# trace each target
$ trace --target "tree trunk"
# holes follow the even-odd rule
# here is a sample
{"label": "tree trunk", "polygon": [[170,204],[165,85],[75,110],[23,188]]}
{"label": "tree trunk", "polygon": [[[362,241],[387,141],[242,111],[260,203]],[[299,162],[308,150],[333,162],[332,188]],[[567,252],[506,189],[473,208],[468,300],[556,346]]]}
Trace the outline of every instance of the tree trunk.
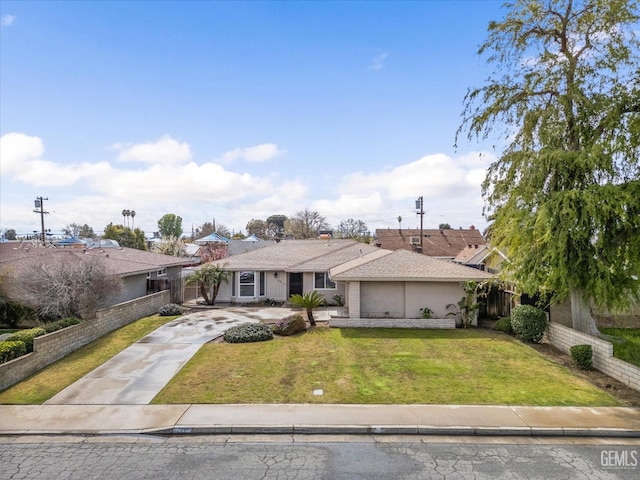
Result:
{"label": "tree trunk", "polygon": [[601,335],[597,327],[595,320],[591,315],[589,302],[585,299],[582,293],[573,287],[571,290],[571,303],[572,325],[573,329],[580,331],[593,336],[600,337]]}
{"label": "tree trunk", "polygon": [[200,287],[200,292],[204,299],[206,304],[210,304],[209,298],[207,292],[207,288],[205,284],[201,282]]}
{"label": "tree trunk", "polygon": [[310,325],[311,326],[316,326],[316,323],[311,309],[307,309],[307,314]]}

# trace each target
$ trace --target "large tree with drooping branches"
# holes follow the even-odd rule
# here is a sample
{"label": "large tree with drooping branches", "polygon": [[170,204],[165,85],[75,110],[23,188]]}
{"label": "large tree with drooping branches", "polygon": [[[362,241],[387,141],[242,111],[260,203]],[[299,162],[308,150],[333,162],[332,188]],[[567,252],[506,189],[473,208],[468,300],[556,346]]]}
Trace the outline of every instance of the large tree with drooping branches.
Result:
{"label": "large tree with drooping branches", "polygon": [[504,19],[490,23],[486,41],[478,50],[495,69],[483,86],[469,90],[465,100],[462,126],[458,133],[481,139],[497,134],[505,135],[506,147],[489,169],[482,189],[486,202],[485,214],[490,222],[488,233],[493,245],[508,252],[507,272],[523,291],[529,293],[541,292],[554,302],[571,298],[573,328],[592,334],[600,334],[590,312],[590,304],[611,309],[622,308],[640,297],[640,50],[636,33],[638,29],[638,2],[622,0],[522,0],[505,6],[507,10]]}

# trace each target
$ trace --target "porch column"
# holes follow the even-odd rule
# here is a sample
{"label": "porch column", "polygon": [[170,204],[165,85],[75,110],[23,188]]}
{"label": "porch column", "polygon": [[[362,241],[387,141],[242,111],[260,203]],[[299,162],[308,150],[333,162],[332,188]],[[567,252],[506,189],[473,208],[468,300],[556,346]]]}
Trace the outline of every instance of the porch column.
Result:
{"label": "porch column", "polygon": [[349,319],[360,319],[360,282],[354,281],[349,283],[348,293]]}

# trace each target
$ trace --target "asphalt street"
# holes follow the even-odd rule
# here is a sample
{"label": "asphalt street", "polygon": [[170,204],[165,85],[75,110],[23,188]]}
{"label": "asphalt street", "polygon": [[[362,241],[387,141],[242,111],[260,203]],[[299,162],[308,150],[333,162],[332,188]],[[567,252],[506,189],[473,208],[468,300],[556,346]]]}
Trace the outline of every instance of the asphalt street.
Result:
{"label": "asphalt street", "polygon": [[28,437],[0,439],[0,480],[75,479],[161,480],[190,479],[252,480],[257,479],[297,480],[306,479],[346,480],[405,479],[570,479],[574,480],[623,479],[637,479],[640,475],[640,445],[637,440],[583,444],[563,444],[541,443],[535,439],[483,439],[455,438],[449,443],[437,443],[439,438],[368,438],[346,441],[296,438],[274,439],[262,441],[245,437],[237,441],[229,437],[141,437],[115,438],[103,436],[86,438],[64,437],[53,439]]}

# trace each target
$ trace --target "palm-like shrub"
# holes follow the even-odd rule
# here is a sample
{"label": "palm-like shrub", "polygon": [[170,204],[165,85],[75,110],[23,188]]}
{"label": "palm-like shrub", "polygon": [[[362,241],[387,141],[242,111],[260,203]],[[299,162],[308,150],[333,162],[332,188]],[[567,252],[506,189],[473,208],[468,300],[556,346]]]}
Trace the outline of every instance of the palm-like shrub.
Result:
{"label": "palm-like shrub", "polygon": [[[229,279],[231,272],[227,271],[223,266],[211,263],[206,263],[201,266],[201,268],[187,277],[186,282],[188,284],[195,282],[199,283],[200,292],[204,299],[206,304],[210,305],[214,305],[221,284]],[[209,296],[209,287],[213,287],[211,296]]]}
{"label": "palm-like shrub", "polygon": [[325,300],[321,294],[314,290],[315,291],[308,292],[303,295],[297,294],[292,295],[289,299],[289,302],[293,304],[306,310],[308,320],[311,326],[315,326],[316,324],[313,314],[312,310],[317,307],[324,304]]}

